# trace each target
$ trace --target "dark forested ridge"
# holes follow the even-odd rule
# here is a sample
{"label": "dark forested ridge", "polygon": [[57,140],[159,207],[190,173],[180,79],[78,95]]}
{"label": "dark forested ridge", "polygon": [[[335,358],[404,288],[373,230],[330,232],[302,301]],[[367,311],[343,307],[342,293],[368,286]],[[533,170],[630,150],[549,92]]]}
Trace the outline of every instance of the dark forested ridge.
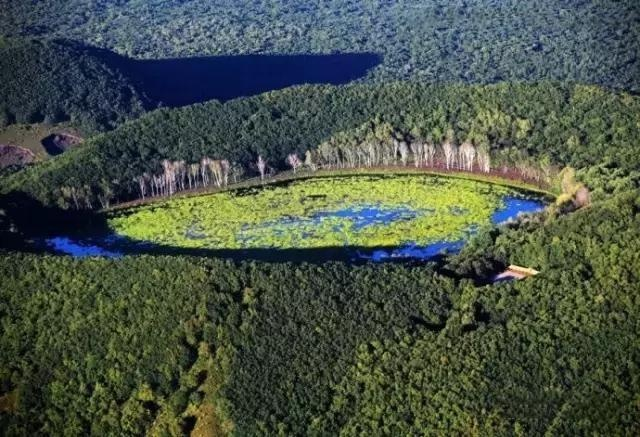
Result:
{"label": "dark forested ridge", "polygon": [[148,104],[132,83],[123,73],[92,54],[91,50],[76,44],[60,41],[42,41],[27,39],[0,39],[0,128],[15,123],[27,124],[44,122],[49,124],[69,121],[86,131],[93,132],[112,128],[128,119],[140,115]]}
{"label": "dark forested ridge", "polygon": [[297,87],[225,103],[211,102],[172,110],[161,109],[87,142],[84,147],[17,174],[3,182],[4,190],[20,190],[49,205],[72,206],[72,201],[63,193],[70,188],[80,189],[93,205],[98,206],[97,197],[107,194],[115,201],[136,197],[138,187],[134,179],[146,172],[153,174],[160,170],[162,160],[183,160],[187,163],[198,162],[203,157],[228,160],[243,167],[248,174],[256,174],[255,161],[260,154],[272,168],[284,168],[287,155],[293,152],[301,155],[337,135],[340,142],[344,133],[376,130],[376,126],[387,125],[400,136],[426,139],[438,143],[449,135],[459,144],[467,140],[489,147],[495,161],[506,165],[547,163],[585,168],[598,165],[601,169],[588,175],[593,188],[614,189],[615,181],[637,173],[640,163],[637,146],[640,129],[636,121],[640,110],[640,99],[624,93],[611,92],[595,86],[553,84],[504,84],[485,86],[394,84],[386,85],[314,86]]}
{"label": "dark forested ridge", "polygon": [[580,1],[546,0],[527,2],[516,0],[418,0],[365,2],[357,0],[305,1],[289,0],[240,2],[233,0],[211,2],[206,0],[145,2],[134,0],[97,2],[52,0],[37,2],[1,0],[0,34],[19,36],[30,35],[73,39],[133,57],[150,59],[199,56],[253,54],[378,53],[385,61],[370,74],[367,80],[378,81],[409,79],[430,82],[491,83],[501,81],[573,80],[636,91],[640,90],[640,6],[636,0],[604,1]]}

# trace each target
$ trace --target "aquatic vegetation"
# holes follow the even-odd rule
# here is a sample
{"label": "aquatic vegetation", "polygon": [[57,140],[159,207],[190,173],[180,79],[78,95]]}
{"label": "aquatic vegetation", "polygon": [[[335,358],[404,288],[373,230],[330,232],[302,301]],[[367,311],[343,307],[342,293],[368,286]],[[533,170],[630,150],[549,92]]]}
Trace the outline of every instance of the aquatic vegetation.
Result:
{"label": "aquatic vegetation", "polygon": [[491,224],[493,213],[503,205],[503,198],[514,193],[506,187],[468,180],[429,176],[391,176],[362,176],[318,178],[189,198],[173,199],[161,204],[155,204],[111,213],[108,220],[110,226],[116,234],[136,240],[142,240],[164,245],[194,248],[309,248],[355,246],[360,247],[392,247],[409,244],[421,246],[440,241],[459,241],[479,226]]}

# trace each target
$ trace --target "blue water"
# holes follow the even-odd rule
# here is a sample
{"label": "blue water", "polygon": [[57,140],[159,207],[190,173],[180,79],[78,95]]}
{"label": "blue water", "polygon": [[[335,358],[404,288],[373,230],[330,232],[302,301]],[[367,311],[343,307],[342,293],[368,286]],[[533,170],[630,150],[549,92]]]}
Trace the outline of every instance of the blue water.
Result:
{"label": "blue water", "polygon": [[544,209],[544,204],[541,200],[530,199],[513,196],[508,196],[503,199],[504,206],[496,211],[492,216],[492,222],[495,224],[500,224],[511,220],[515,220],[519,214],[528,213],[533,213],[541,211]]}
{"label": "blue water", "polygon": [[[421,246],[413,243],[401,246],[397,248],[386,250],[374,250],[370,253],[357,252],[355,258],[358,259],[367,259],[377,262],[382,262],[401,259],[426,260],[432,259],[440,255],[457,253],[461,250],[465,243],[466,239],[454,241],[439,241],[426,245]],[[492,223],[498,225],[516,219],[520,214],[541,212],[544,208],[544,203],[540,200],[525,198],[514,196],[507,196],[502,199],[504,205],[493,213],[492,218]],[[454,207],[451,210],[452,214],[464,214],[464,208]],[[477,231],[477,226],[473,226],[466,230],[469,237]]]}
{"label": "blue water", "polygon": [[[300,239],[322,238],[323,227],[319,226],[325,223],[333,223],[332,230],[340,235],[355,231],[360,231],[368,227],[378,225],[383,226],[398,221],[405,221],[413,219],[420,215],[430,214],[432,210],[426,209],[418,210],[405,206],[385,207],[379,204],[359,204],[336,210],[318,212],[308,217],[295,217],[289,216],[265,222],[257,226],[245,226],[237,237],[245,248],[255,247],[258,241],[257,234],[266,232],[271,235],[278,236],[288,235]],[[344,245],[349,246],[350,242],[345,238]]]}
{"label": "blue water", "polygon": [[[325,220],[341,219],[342,224],[336,224],[333,231],[340,232],[346,226],[353,230],[358,231],[374,225],[388,225],[394,222],[413,219],[434,211],[427,209],[418,210],[405,206],[391,208],[373,204],[360,204],[332,211],[323,211],[308,217],[287,217],[263,224],[259,227],[246,228],[247,236],[239,236],[245,246],[250,249],[252,240],[251,229],[267,229],[275,235],[297,232],[301,238],[314,238],[314,225],[319,225]],[[353,255],[353,260],[370,260],[377,262],[396,260],[430,260],[439,255],[459,252],[468,238],[477,231],[477,226],[471,226],[466,230],[467,238],[455,241],[437,241],[427,245],[419,245],[412,243],[389,249],[373,249],[369,251],[356,251]],[[45,240],[48,246],[59,252],[80,258],[87,257],[105,257],[114,258],[122,256],[122,253],[106,248],[112,247],[119,237],[114,235],[100,241],[100,245],[95,244],[94,239],[79,240],[61,236]],[[519,214],[539,212],[544,209],[544,203],[540,200],[531,199],[515,196],[506,196],[503,200],[503,205],[492,214],[492,222],[497,225],[516,219]],[[193,225],[187,232],[191,238],[203,238]],[[451,213],[464,214],[463,208],[453,208]],[[349,242],[345,240],[344,245],[349,247]]]}
{"label": "blue water", "polygon": [[147,60],[132,59],[104,49],[87,48],[91,53],[124,73],[150,101],[149,106],[154,107],[160,104],[164,106],[176,107],[209,101],[213,99],[225,101],[244,96],[251,96],[296,85],[309,84],[323,84],[342,85],[366,76],[374,68],[382,62],[382,57],[375,53],[335,53],[331,54],[253,55],[171,58]]}
{"label": "blue water", "polygon": [[429,211],[426,210],[422,211],[415,210],[404,206],[392,208],[385,208],[380,205],[356,205],[335,211],[321,212],[315,214],[311,218],[314,223],[319,223],[322,219],[329,218],[336,218],[349,219],[353,229],[357,231],[365,228],[369,226],[382,224],[383,225],[398,221],[412,219]]}
{"label": "blue water", "polygon": [[428,260],[440,255],[450,253],[456,253],[460,251],[464,245],[465,240],[458,240],[453,242],[441,241],[430,244],[426,246],[421,246],[413,244],[406,245],[395,249],[387,250],[374,250],[369,254],[360,252],[356,252],[356,259],[368,259],[376,262],[380,262],[403,259]]}
{"label": "blue water", "polygon": [[67,237],[56,237],[45,240],[47,245],[56,251],[65,254],[70,255],[77,258],[96,257],[117,258],[123,256],[119,252],[108,250],[102,247],[86,243],[73,240]]}

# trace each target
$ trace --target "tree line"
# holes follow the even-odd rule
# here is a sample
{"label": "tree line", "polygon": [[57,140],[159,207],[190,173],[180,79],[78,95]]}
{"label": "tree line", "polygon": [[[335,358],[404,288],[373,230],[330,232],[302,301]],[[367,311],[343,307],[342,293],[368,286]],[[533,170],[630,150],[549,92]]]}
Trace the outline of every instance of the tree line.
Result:
{"label": "tree line", "polygon": [[[640,132],[634,117],[640,112],[639,98],[590,86],[551,84],[504,84],[488,86],[457,86],[401,83],[374,87],[358,85],[344,87],[304,86],[221,104],[217,102],[170,110],[160,109],[106,134],[89,139],[83,147],[6,177],[0,187],[4,193],[13,190],[23,191],[47,205],[75,208],[75,201],[68,194],[69,188],[83,192],[94,208],[101,206],[100,198],[120,202],[140,197],[139,176],[164,174],[163,161],[199,164],[204,156],[237,167],[237,178],[260,176],[259,156],[263,160],[264,174],[290,168],[289,155],[296,155],[296,169],[307,160],[306,152],[311,151],[311,163],[344,166],[391,162],[414,161],[452,167],[468,166],[472,160],[475,170],[488,166],[492,172],[511,168],[528,180],[546,181],[555,167],[573,166],[577,170],[601,164],[625,177],[640,168],[640,159],[635,149]],[[148,179],[146,191],[172,189],[169,184]],[[192,184],[216,183],[207,165],[208,183],[200,176]],[[592,178],[595,184],[607,184],[604,178]],[[86,208],[86,201],[79,200],[80,207]]]}

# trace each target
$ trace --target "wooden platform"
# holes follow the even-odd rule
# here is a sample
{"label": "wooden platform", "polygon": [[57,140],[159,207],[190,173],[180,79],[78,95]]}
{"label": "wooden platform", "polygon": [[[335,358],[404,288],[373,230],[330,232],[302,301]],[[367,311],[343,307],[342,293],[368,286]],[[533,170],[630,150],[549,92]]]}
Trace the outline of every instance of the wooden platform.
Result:
{"label": "wooden platform", "polygon": [[539,274],[540,272],[534,269],[515,265],[510,265],[507,269],[501,273],[495,276],[493,280],[496,282],[507,280],[519,280]]}

